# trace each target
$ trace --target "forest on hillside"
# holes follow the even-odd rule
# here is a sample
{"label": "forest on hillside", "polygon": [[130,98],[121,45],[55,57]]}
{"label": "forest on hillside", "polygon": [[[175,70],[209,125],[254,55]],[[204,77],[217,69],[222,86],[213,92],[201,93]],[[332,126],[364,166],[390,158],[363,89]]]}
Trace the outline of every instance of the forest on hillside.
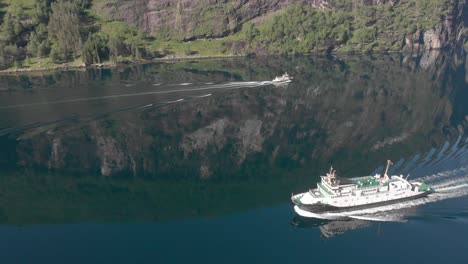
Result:
{"label": "forest on hillside", "polygon": [[[455,29],[460,37],[467,38],[468,30],[459,26],[455,21],[449,30],[440,27],[453,19],[454,10],[460,10],[456,0],[411,0],[397,4],[392,2],[379,5],[361,5],[354,7],[354,1],[334,0],[329,8],[319,9],[309,5],[295,4],[289,5],[285,10],[259,22],[254,20],[246,22],[235,32],[225,37],[217,39],[213,38],[190,40],[181,40],[178,32],[162,32],[148,35],[136,26],[129,23],[122,19],[106,16],[92,6],[108,0],[0,0],[0,69],[45,68],[49,66],[64,64],[74,65],[128,62],[167,56],[206,56],[262,54],[298,54],[332,52],[343,52],[352,53],[412,50],[414,46],[425,44],[419,42],[426,31],[437,37]],[[208,32],[212,30],[205,24],[200,24],[201,30]],[[210,8],[199,14],[210,17]],[[417,45],[406,45],[409,40]],[[231,5],[226,12],[233,12]],[[224,2],[220,8],[228,8]]]}
{"label": "forest on hillside", "polygon": [[100,63],[104,61],[115,61],[121,56],[139,59],[146,55],[147,38],[135,28],[123,23],[111,24],[101,26],[95,15],[90,12],[91,0],[72,0],[68,1],[62,0],[55,1],[51,0],[38,1],[33,0],[9,1],[8,4],[3,3],[2,22],[0,29],[0,67],[5,68],[14,65],[18,67],[31,64],[33,59],[43,59],[44,63],[53,63],[57,64],[76,61],[87,64]]}

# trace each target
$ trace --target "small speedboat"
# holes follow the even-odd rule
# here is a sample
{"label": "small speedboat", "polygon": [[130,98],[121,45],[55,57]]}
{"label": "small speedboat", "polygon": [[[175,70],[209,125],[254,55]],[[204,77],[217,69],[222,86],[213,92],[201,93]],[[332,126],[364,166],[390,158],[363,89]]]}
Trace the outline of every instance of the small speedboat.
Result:
{"label": "small speedboat", "polygon": [[280,83],[291,82],[293,78],[294,77],[292,77],[286,72],[281,76],[277,76],[271,81],[274,83]]}

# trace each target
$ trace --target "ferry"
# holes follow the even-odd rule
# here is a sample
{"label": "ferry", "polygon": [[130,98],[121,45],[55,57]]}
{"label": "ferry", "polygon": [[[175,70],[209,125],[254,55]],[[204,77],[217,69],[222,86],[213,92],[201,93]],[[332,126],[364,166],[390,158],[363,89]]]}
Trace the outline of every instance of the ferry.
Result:
{"label": "ferry", "polygon": [[274,83],[282,83],[291,82],[293,78],[294,77],[292,77],[286,72],[281,76],[277,76],[271,81]]}
{"label": "ferry", "polygon": [[319,214],[330,212],[343,212],[390,204],[413,199],[420,198],[426,196],[433,191],[431,187],[423,182],[415,181],[409,181],[401,175],[400,176],[394,175],[390,177],[387,175],[389,167],[393,164],[389,159],[384,174],[377,174],[373,176],[368,176],[352,178],[344,178],[336,176],[336,172],[332,167],[326,176],[321,176],[321,181],[317,183],[317,188],[311,189],[307,192],[292,195],[291,199],[294,204],[294,209],[297,214],[304,217],[315,217]]}

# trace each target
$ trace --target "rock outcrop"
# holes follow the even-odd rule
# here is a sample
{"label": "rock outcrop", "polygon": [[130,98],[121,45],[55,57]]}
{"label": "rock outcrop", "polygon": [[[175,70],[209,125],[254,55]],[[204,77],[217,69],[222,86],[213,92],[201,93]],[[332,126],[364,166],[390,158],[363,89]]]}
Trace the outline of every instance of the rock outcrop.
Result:
{"label": "rock outcrop", "polygon": [[453,5],[447,14],[439,17],[432,18],[437,22],[435,28],[424,30],[418,30],[414,33],[406,33],[403,49],[405,51],[417,52],[441,49],[445,49],[459,45],[463,45],[467,38],[464,34],[463,28],[468,26],[467,19],[468,21],[468,3],[464,0],[453,0]]}
{"label": "rock outcrop", "polygon": [[[274,0],[270,1],[258,0],[143,0],[139,1],[127,0],[119,0],[97,5],[98,12],[106,13],[109,17],[126,21],[131,24],[136,26],[148,34],[168,37],[186,41],[197,39],[224,37],[239,31],[244,23],[258,17],[271,15],[291,4],[299,3],[323,9],[356,10],[364,6],[389,4],[393,6],[405,4],[410,0],[371,0],[355,1],[327,0]],[[427,50],[441,49],[463,43],[467,37],[462,31],[463,26],[467,27],[468,13],[467,0],[452,0],[447,2],[448,7],[446,13],[433,15],[429,18],[420,18],[424,20],[429,19],[433,20],[435,27],[427,29],[409,29],[403,35],[399,33],[394,35],[385,36],[386,40],[401,44],[401,50],[415,52]],[[416,5],[409,8],[420,8]]]}
{"label": "rock outcrop", "polygon": [[[300,1],[294,0],[275,0],[271,1],[257,0],[249,0],[251,1],[239,0],[228,1],[222,0],[152,0],[130,1],[121,0],[109,3],[101,8],[112,17],[120,18],[138,27],[148,34],[166,34],[177,35],[180,39],[187,40],[198,38],[214,38],[226,36],[237,31],[243,23],[261,15],[280,9],[288,4]],[[314,2],[324,2],[322,1],[311,1]]]}

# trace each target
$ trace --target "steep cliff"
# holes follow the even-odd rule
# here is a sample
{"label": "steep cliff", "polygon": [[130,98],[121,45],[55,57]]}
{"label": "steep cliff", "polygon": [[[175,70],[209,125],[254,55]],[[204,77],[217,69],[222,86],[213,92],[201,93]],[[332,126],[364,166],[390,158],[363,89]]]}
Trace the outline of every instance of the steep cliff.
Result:
{"label": "steep cliff", "polygon": [[[442,49],[465,43],[467,32],[463,28],[467,26],[468,13],[466,0],[431,0],[427,1],[417,0],[368,0],[362,1],[326,0],[278,0],[272,1],[250,0],[150,0],[138,1],[120,0],[118,1],[101,1],[94,7],[110,17],[126,21],[131,24],[135,25],[146,33],[168,39],[188,40],[225,37],[240,31],[245,23],[251,21],[260,26],[283,14],[286,7],[293,4],[299,4],[304,8],[310,7],[322,10],[332,21],[337,15],[341,21],[336,24],[323,23],[320,19],[311,21],[305,20],[295,22],[294,18],[302,14],[288,13],[287,23],[274,25],[272,29],[285,28],[275,39],[265,41],[265,36],[249,46],[260,46],[265,49],[282,41],[297,52],[329,51],[345,47],[340,50],[358,52],[375,50],[382,51],[386,50],[419,52],[423,50]],[[335,27],[340,26],[344,23],[349,25],[340,32],[330,32]],[[320,43],[307,41],[309,34],[315,35],[313,39],[322,38]],[[292,34],[287,33],[303,27],[305,31]],[[316,23],[316,28],[306,27],[310,23]],[[328,30],[325,36],[320,36],[324,30]],[[304,48],[295,48],[295,46],[305,46]],[[281,52],[287,48],[275,50]],[[264,32],[267,37],[271,32]],[[277,39],[280,35],[285,39]],[[325,12],[332,9],[332,13]]]}
{"label": "steep cliff", "polygon": [[222,37],[234,33],[240,29],[242,24],[257,17],[273,13],[278,10],[282,9],[291,4],[300,4],[310,6],[321,9],[337,8],[346,10],[359,8],[366,5],[380,5],[388,3],[394,4],[400,1],[394,0],[376,0],[354,1],[332,0],[273,0],[269,1],[261,0],[143,0],[139,1],[127,0],[119,0],[117,1],[97,1],[95,8],[106,13],[110,17],[124,20],[138,27],[148,34],[157,34],[164,33],[178,36],[185,40],[207,37]]}
{"label": "steep cliff", "polygon": [[435,17],[432,17],[434,23],[431,27],[424,29],[418,29],[413,32],[406,32],[404,40],[403,49],[407,51],[418,52],[422,50],[442,49],[464,44],[468,37],[466,29],[468,29],[468,2],[463,0],[454,0],[452,1],[447,1],[445,7],[445,12],[436,13]]}
{"label": "steep cliff", "polygon": [[[97,8],[106,12],[110,17],[122,19],[136,26],[149,34],[156,34],[170,36],[175,36],[184,40],[189,40],[197,38],[214,38],[226,36],[239,30],[242,24],[256,17],[270,13],[280,9],[291,3],[304,2],[310,2],[310,1],[290,0],[274,0],[270,1],[258,0],[233,0],[229,1],[223,0],[144,0],[140,1],[122,0],[117,1],[110,1],[96,5]],[[321,1],[312,1],[313,2],[323,2]]]}

